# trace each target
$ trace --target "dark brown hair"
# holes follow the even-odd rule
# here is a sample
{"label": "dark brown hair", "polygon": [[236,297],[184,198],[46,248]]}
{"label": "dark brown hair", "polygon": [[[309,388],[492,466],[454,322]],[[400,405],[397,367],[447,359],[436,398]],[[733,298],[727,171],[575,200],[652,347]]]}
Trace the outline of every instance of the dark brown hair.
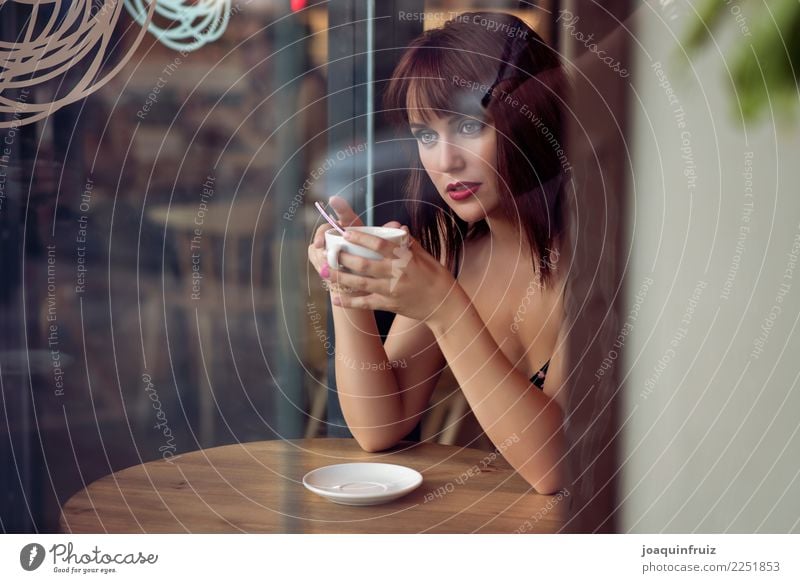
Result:
{"label": "dark brown hair", "polygon": [[[510,14],[489,12],[471,12],[460,15],[440,28],[427,31],[411,43],[399,62],[384,96],[385,111],[394,125],[408,136],[409,107],[425,119],[446,112],[456,112],[488,120],[497,130],[497,157],[495,164],[499,179],[501,207],[508,217],[518,220],[530,246],[535,272],[544,285],[551,281],[563,228],[563,187],[569,166],[565,152],[563,107],[567,82],[559,57],[537,34],[520,19]],[[465,240],[476,239],[489,233],[485,219],[468,226],[441,199],[423,168],[417,150],[412,147],[413,167],[406,186],[412,233],[433,256],[441,257],[443,251],[448,269],[454,269]]]}

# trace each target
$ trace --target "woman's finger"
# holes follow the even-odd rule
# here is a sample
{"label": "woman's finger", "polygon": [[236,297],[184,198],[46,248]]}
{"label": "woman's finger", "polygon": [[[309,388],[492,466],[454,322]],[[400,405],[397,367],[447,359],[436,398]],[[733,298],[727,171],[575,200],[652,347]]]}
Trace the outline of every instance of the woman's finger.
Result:
{"label": "woman's finger", "polygon": [[386,257],[391,257],[394,249],[397,245],[389,240],[360,231],[355,231],[349,230],[343,237],[351,243],[361,246],[376,252]]}
{"label": "woman's finger", "polygon": [[332,271],[329,278],[332,283],[336,283],[347,289],[356,291],[372,293],[382,293],[385,289],[385,280],[380,280],[365,276],[338,271]]}
{"label": "woman's finger", "polygon": [[319,226],[316,231],[314,236],[313,245],[317,248],[323,248],[325,245],[325,233],[332,228],[327,222]]}
{"label": "woman's finger", "polygon": [[323,266],[327,265],[326,259],[323,252],[312,245],[309,245],[308,257],[315,271],[324,277],[322,273]]}
{"label": "woman's finger", "polygon": [[380,296],[373,294],[359,296],[355,296],[333,293],[331,299],[333,304],[337,306],[350,308],[375,310],[376,309],[381,309],[381,305]]}
{"label": "woman's finger", "polygon": [[383,227],[388,228],[402,228],[400,222],[396,221],[390,221],[383,225]]}
{"label": "woman's finger", "polygon": [[375,260],[369,259],[343,251],[339,252],[339,264],[352,272],[368,276],[374,278],[384,278],[391,275],[391,266],[382,260]]}
{"label": "woman's finger", "polygon": [[333,208],[341,225],[346,226],[363,226],[363,222],[361,220],[355,213],[345,199],[338,196],[334,196],[329,199],[329,203]]}

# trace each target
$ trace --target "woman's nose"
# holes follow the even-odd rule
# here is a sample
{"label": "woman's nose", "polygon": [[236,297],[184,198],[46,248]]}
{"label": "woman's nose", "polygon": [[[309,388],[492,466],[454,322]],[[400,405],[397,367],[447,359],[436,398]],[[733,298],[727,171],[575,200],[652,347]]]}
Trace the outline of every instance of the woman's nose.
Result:
{"label": "woman's nose", "polygon": [[439,151],[438,156],[439,170],[442,172],[451,172],[460,169],[464,164],[464,158],[463,153],[459,147],[456,144],[442,139],[439,143]]}

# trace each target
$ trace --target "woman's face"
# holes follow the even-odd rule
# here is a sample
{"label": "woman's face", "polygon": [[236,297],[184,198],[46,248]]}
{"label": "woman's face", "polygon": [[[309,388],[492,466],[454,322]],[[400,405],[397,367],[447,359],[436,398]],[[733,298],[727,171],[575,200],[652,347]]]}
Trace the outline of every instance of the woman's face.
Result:
{"label": "woman's face", "polygon": [[484,219],[499,208],[499,193],[496,166],[496,129],[492,126],[468,115],[445,113],[426,122],[411,114],[409,122],[411,131],[417,141],[419,155],[424,168],[442,198],[462,220],[471,223]]}

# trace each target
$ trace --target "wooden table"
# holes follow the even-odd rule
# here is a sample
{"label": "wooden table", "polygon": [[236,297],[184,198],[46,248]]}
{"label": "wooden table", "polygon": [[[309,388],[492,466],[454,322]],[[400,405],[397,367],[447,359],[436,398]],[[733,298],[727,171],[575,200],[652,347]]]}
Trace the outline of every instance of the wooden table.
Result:
{"label": "wooden table", "polygon": [[[211,448],[128,468],[98,480],[73,496],[63,507],[59,524],[64,533],[215,533],[228,532],[275,533],[470,533],[557,532],[564,522],[570,499],[538,495],[502,458],[483,451],[428,443],[402,443],[390,451],[373,454],[362,451],[353,439],[320,439],[264,441]],[[314,494],[303,487],[301,478],[310,470],[326,465],[356,461],[397,463],[421,471],[424,481],[416,491],[395,501],[381,505],[361,507],[338,505]]]}

